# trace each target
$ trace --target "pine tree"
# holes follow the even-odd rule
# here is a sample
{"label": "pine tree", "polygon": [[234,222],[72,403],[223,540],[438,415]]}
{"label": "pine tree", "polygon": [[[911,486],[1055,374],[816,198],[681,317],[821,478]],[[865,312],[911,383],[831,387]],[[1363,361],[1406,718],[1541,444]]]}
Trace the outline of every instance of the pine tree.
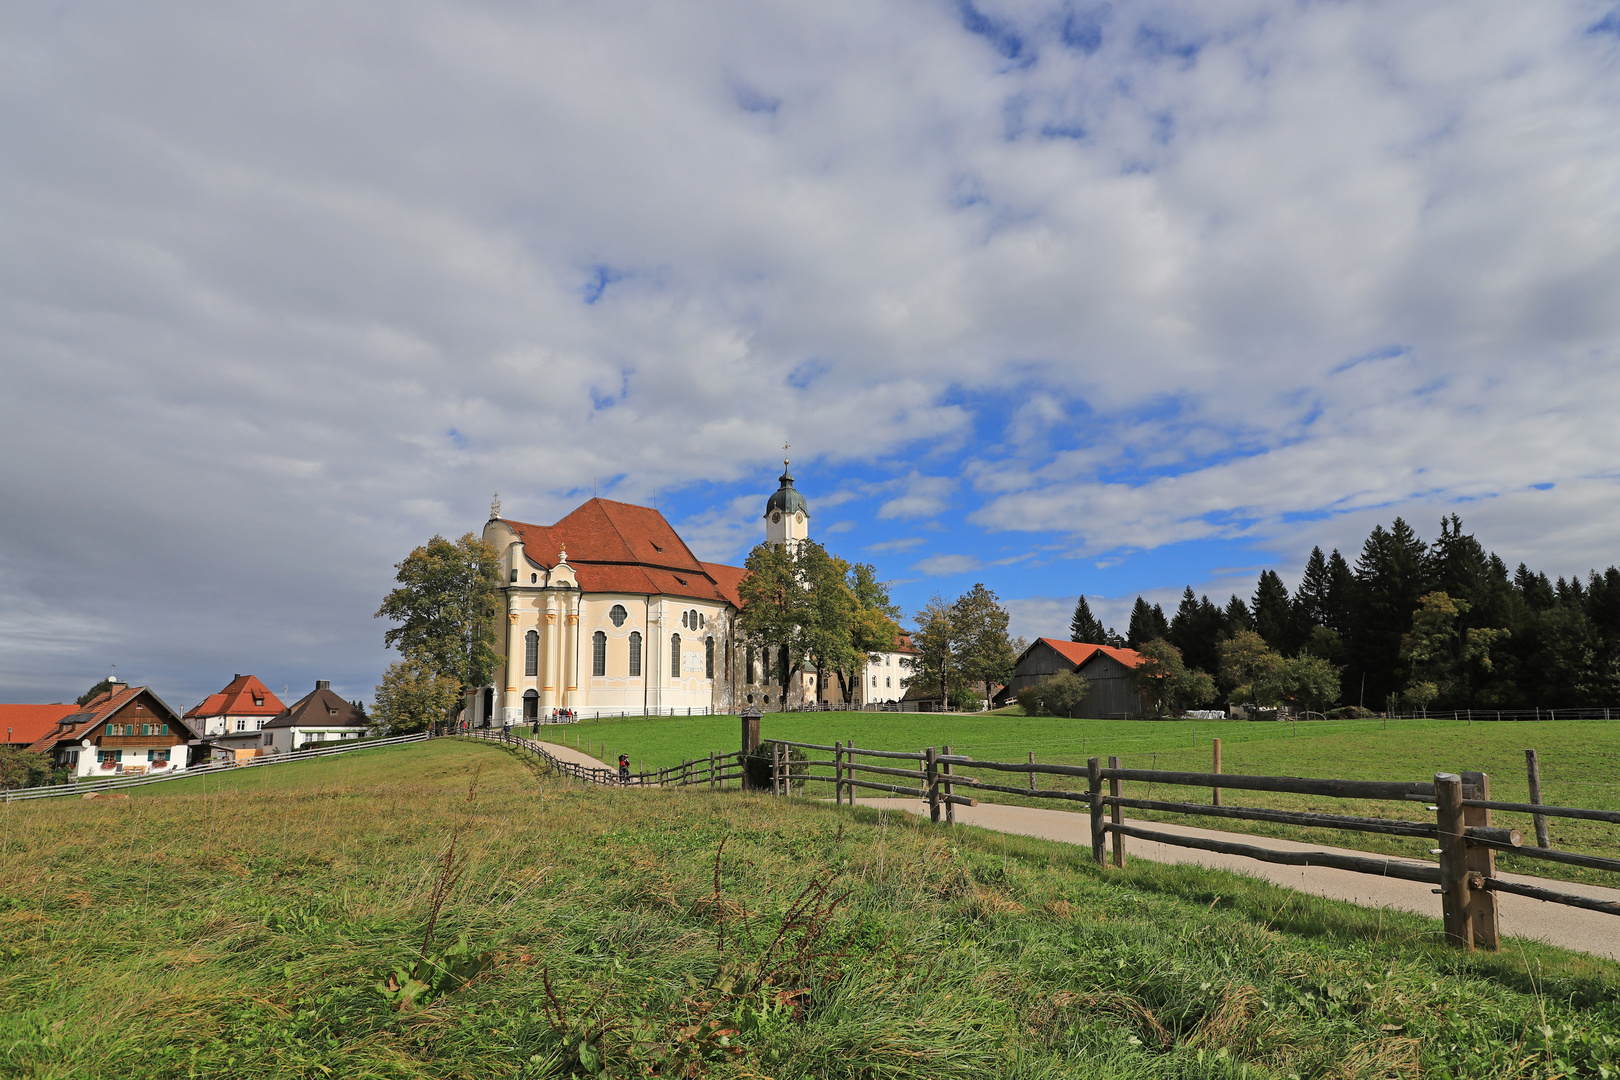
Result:
{"label": "pine tree", "polygon": [[1353,571],[1339,550],[1335,548],[1330,554],[1327,564],[1329,583],[1325,625],[1343,636],[1349,632],[1352,621],[1357,583]]}
{"label": "pine tree", "polygon": [[1427,546],[1399,516],[1388,530],[1376,525],[1365,542],[1355,569],[1355,602],[1349,639],[1351,661],[1344,685],[1359,687],[1359,678],[1364,675],[1367,700],[1381,701],[1403,689],[1405,674],[1400,655],[1402,637],[1411,630],[1412,615],[1427,592]]}
{"label": "pine tree", "polygon": [[1232,595],[1222,614],[1223,632],[1226,637],[1231,637],[1242,631],[1252,631],[1254,627],[1252,616],[1247,606],[1241,598]]}
{"label": "pine tree", "polygon": [[1276,571],[1266,570],[1261,573],[1251,605],[1255,627],[1271,648],[1280,652],[1291,652],[1295,644],[1292,613],[1287,590]]}
{"label": "pine tree", "polygon": [[1300,637],[1309,637],[1310,631],[1316,627],[1327,627],[1332,582],[1329,573],[1326,559],[1320,547],[1315,545],[1312,550],[1293,599],[1295,622],[1302,632]]}
{"label": "pine tree", "polygon": [[1106,640],[1108,632],[1094,615],[1085,596],[1081,595],[1077,601],[1071,621],[1071,641],[1093,644],[1109,644]]}
{"label": "pine tree", "polygon": [[1168,637],[1169,627],[1161,606],[1155,604],[1150,607],[1140,595],[1133,606],[1126,641],[1128,647],[1135,649],[1148,641]]}

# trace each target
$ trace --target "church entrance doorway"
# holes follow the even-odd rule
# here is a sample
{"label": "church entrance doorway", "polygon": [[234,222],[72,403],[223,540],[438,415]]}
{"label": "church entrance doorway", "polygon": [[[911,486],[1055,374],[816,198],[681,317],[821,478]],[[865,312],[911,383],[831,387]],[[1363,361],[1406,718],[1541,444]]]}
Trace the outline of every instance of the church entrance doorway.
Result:
{"label": "church entrance doorway", "polygon": [[523,717],[527,720],[538,720],[538,693],[532,689],[525,692],[523,699]]}

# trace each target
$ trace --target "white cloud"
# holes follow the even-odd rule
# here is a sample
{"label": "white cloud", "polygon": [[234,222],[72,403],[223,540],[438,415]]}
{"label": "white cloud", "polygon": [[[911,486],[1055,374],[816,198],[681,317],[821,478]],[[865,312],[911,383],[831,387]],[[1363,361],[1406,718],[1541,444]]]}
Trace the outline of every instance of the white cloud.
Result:
{"label": "white cloud", "polygon": [[925,539],[921,537],[908,537],[879,542],[868,546],[867,550],[874,553],[889,553],[907,550],[926,543]]}
{"label": "white cloud", "polygon": [[[483,5],[357,3],[315,15],[296,6],[140,8],[93,1],[67,11],[13,4],[0,13],[7,150],[0,172],[0,538],[7,553],[6,598],[28,610],[95,613],[111,638],[71,637],[57,651],[62,668],[94,674],[113,650],[199,694],[254,656],[364,692],[380,671],[380,626],[369,617],[398,557],[426,531],[475,528],[494,489],[514,516],[553,521],[593,488],[626,500],[749,476],[790,440],[795,460],[869,468],[898,482],[851,483],[815,505],[880,498],[877,517],[940,530],[936,516],[961,506],[979,529],[1056,532],[1090,555],[1213,538],[1252,540],[1282,552],[1371,517],[1404,511],[1421,523],[1450,506],[1546,565],[1574,570],[1612,558],[1620,322],[1620,97],[1614,90],[1617,37],[1585,32],[1603,13],[1587,4],[1303,5],[1266,0],[1108,8],[1093,52],[1064,45],[1060,6],[985,1],[1021,42],[1016,64],[966,30],[953,4]],[[735,558],[757,537],[757,499],[744,513],[724,497],[681,527],[706,557]],[[1154,43],[1196,43],[1184,57]]]}
{"label": "white cloud", "polygon": [[982,565],[975,556],[959,554],[941,554],[924,559],[914,565],[916,569],[929,576],[948,576],[972,572]]}

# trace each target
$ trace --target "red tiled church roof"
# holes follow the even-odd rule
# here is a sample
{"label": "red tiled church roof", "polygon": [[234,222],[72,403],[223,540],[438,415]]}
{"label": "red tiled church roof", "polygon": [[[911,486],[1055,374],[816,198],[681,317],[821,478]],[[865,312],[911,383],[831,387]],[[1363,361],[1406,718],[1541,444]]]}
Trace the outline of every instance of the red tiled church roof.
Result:
{"label": "red tiled church roof", "polygon": [[552,526],[501,519],[522,540],[526,557],[539,568],[552,569],[563,550],[583,591],[662,595],[726,602],[741,607],[737,586],[746,572],[741,568],[699,562],[658,510],[599,498],[592,498]]}
{"label": "red tiled church roof", "polygon": [[[252,675],[237,674],[222,691],[208,696],[204,701],[185,713],[184,718],[227,716],[273,716],[281,713],[286,707],[262,682]],[[263,704],[255,704],[256,697]]]}
{"label": "red tiled church roof", "polygon": [[79,712],[81,708],[75,704],[0,704],[0,731],[10,733],[6,741],[13,745],[30,745],[43,736],[54,731],[61,719]]}

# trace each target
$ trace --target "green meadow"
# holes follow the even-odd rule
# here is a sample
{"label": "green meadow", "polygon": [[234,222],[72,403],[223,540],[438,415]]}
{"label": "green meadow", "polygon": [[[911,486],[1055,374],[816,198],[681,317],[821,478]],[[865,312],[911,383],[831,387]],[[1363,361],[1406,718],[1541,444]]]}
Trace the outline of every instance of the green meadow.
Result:
{"label": "green meadow", "polygon": [[0,1075],[36,1078],[345,1077],[1195,1078],[1604,1077],[1620,1071],[1620,967],[1523,940],[1495,954],[1461,954],[1440,945],[1438,921],[1308,897],[1227,873],[1139,863],[1102,873],[1071,846],[924,823],[908,815],[728,792],[591,789],[547,775],[500,746],[445,740],[150,787],[125,800],[14,803],[0,811]]}
{"label": "green meadow", "polygon": [[[872,749],[908,750],[949,745],[954,752],[986,760],[1023,761],[1031,751],[1040,762],[1082,764],[1090,756],[1118,755],[1126,767],[1209,772],[1214,738],[1222,741],[1223,772],[1375,780],[1427,780],[1440,771],[1478,770],[1490,775],[1494,799],[1523,802],[1529,798],[1524,749],[1538,750],[1544,803],[1620,811],[1620,721],[1503,722],[1434,720],[1361,720],[1300,722],[1071,720],[998,714],[850,713],[767,713],[761,726],[765,737],[828,745],[837,739]],[[611,719],[541,728],[540,737],[631,756],[650,767],[678,764],[685,758],[706,758],[710,751],[734,752],[740,744],[740,721],[734,716]],[[1132,813],[1233,831],[1305,839],[1383,853],[1425,857],[1427,845],[1420,840],[1242,822]],[[1226,803],[1355,815],[1425,818],[1422,805],[1349,801],[1265,793],[1228,792]],[[1620,829],[1604,823],[1549,818],[1552,846],[1620,858]],[[1512,872],[1615,885],[1617,875],[1502,855],[1498,866]],[[1208,790],[1127,784],[1125,795],[1174,801],[1208,801]],[[991,793],[986,799],[1084,812],[1074,805]],[[1497,814],[1497,823],[1522,829],[1533,841],[1533,826],[1526,815]],[[1083,791],[1084,781],[1042,776],[1039,786]],[[812,784],[808,793],[831,798],[831,784]],[[1008,774],[984,773],[986,781],[1008,784]]]}

